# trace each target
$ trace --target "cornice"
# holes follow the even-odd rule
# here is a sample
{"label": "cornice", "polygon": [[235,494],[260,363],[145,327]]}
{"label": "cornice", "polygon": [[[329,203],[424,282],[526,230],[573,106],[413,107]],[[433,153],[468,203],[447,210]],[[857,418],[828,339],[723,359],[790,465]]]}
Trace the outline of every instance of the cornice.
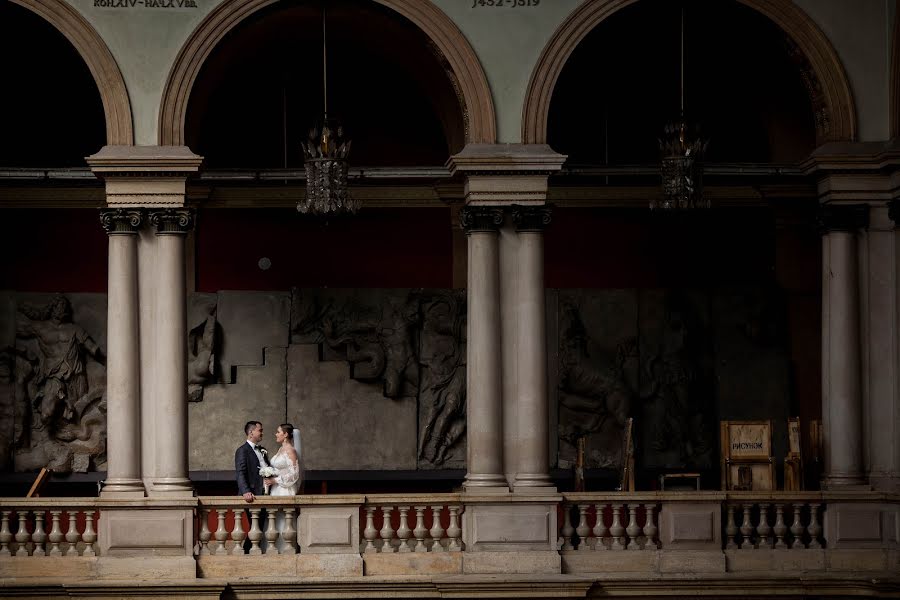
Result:
{"label": "cornice", "polygon": [[549,175],[560,170],[567,157],[554,151],[546,144],[468,144],[461,152],[450,157],[446,164],[452,176],[462,172],[468,175]]}
{"label": "cornice", "polygon": [[132,177],[136,176],[181,177],[198,171],[203,159],[185,146],[111,146],[107,145],[94,155],[86,157],[86,161],[96,175],[102,177]]}

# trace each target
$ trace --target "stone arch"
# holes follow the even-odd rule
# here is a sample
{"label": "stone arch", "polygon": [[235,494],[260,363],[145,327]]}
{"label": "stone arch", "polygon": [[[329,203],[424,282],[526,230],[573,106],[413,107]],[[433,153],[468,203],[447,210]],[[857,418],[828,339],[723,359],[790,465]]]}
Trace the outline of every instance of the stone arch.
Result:
{"label": "stone arch", "polygon": [[[767,17],[784,31],[792,45],[791,57],[800,70],[803,81],[808,90],[815,114],[818,144],[833,141],[854,141],[856,137],[856,114],[849,81],[835,50],[825,35],[805,12],[789,0],[736,0]],[[534,69],[527,88],[522,117],[522,143],[546,143],[548,114],[553,93],[557,80],[570,55],[595,26],[621,9],[639,0],[588,0],[576,10],[561,24],[545,47]]]}
{"label": "stone arch", "polygon": [[[486,76],[473,49],[454,22],[428,0],[374,0],[406,18],[422,30],[434,44],[446,60],[452,74],[451,82],[460,95],[467,143],[492,143],[496,141],[496,120],[493,102]],[[159,145],[183,145],[185,121],[188,102],[193,85],[201,68],[207,57],[228,32],[249,16],[280,0],[225,0],[197,27],[179,53],[169,75],[161,101],[159,123]]]}
{"label": "stone arch", "polygon": [[64,0],[11,0],[15,3],[39,15],[64,35],[75,48],[88,67],[97,85],[102,101],[105,117],[107,145],[133,145],[134,139],[131,106],[126,86],[120,70],[112,54],[104,41],[88,21]]}

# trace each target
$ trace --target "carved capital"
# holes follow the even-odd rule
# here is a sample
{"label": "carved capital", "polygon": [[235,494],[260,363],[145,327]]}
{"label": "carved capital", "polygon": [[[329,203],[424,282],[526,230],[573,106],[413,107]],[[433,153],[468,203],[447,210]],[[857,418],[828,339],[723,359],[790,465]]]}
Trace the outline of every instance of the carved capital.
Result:
{"label": "carved capital", "polygon": [[144,222],[144,215],[142,210],[118,208],[100,209],[100,223],[107,235],[135,234]]}
{"label": "carved capital", "polygon": [[465,206],[460,211],[460,224],[467,234],[474,232],[497,232],[502,225],[504,220],[504,214],[501,208],[486,206]]}
{"label": "carved capital", "polygon": [[185,234],[193,228],[194,212],[192,209],[182,208],[177,209],[170,208],[149,211],[149,223],[156,228],[158,234]]}
{"label": "carved capital", "polygon": [[552,217],[552,207],[548,205],[531,206],[519,205],[512,205],[512,218],[518,232],[542,232],[551,223]]}
{"label": "carved capital", "polygon": [[851,232],[868,227],[869,221],[869,206],[865,204],[841,205],[827,204],[820,206],[817,218],[819,229],[822,234],[839,231],[846,232]]}

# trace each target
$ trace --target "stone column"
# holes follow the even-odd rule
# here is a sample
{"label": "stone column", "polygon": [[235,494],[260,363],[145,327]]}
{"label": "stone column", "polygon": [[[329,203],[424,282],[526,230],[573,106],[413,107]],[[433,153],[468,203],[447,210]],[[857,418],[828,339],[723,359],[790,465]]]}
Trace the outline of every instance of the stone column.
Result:
{"label": "stone column", "polygon": [[154,400],[157,426],[156,472],[153,478],[153,490],[156,495],[192,494],[192,486],[188,476],[187,351],[186,337],[185,236],[193,225],[192,210],[183,208],[150,211],[149,220],[157,234],[157,281],[158,321],[156,325],[158,394]]}
{"label": "stone column", "polygon": [[547,378],[547,351],[544,273],[543,230],[551,221],[551,210],[545,206],[514,206],[512,214],[519,239],[518,257],[519,299],[517,349],[518,379],[517,442],[517,469],[514,488],[551,488],[548,451],[549,437],[549,416]]}
{"label": "stone column", "polygon": [[823,233],[823,406],[825,470],[824,486],[828,488],[865,483],[863,458],[860,317],[859,258],[857,248],[857,232],[868,224],[868,205],[839,205],[827,204],[822,207],[820,216]]}
{"label": "stone column", "polygon": [[461,213],[461,222],[468,236],[468,279],[467,364],[467,472],[464,484],[465,488],[506,488],[507,484],[503,472],[502,436],[501,353],[499,299],[499,253],[498,230],[504,218],[502,209],[487,207],[464,207]]}
{"label": "stone column", "polygon": [[101,223],[109,238],[108,273],[108,315],[107,320],[108,336],[107,381],[107,446],[108,466],[106,484],[102,491],[102,496],[145,496],[141,474],[140,401],[140,367],[137,280],[137,232],[144,220],[141,209],[101,209]]}

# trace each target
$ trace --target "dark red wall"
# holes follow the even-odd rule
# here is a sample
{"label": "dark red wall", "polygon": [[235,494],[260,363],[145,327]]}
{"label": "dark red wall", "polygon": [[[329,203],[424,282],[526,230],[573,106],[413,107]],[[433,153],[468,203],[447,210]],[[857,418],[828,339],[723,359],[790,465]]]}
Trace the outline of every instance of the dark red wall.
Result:
{"label": "dark red wall", "polygon": [[101,228],[98,209],[0,209],[0,289],[39,292],[105,292],[107,285],[107,236]]}
{"label": "dark red wall", "polygon": [[774,221],[771,212],[765,209],[721,209],[675,216],[652,212],[648,220],[647,210],[633,210],[560,208],[554,211],[552,224],[545,235],[545,281],[548,288],[618,288],[709,287],[772,281],[775,260]]}
{"label": "dark red wall", "polygon": [[[198,214],[196,275],[198,291],[211,292],[228,289],[255,290],[287,290],[293,287],[452,287],[452,240],[449,208],[438,208],[361,210],[358,215],[348,218],[332,219],[326,223],[299,215],[294,209],[207,209]],[[271,269],[261,270],[257,263],[264,257],[271,259]]]}

